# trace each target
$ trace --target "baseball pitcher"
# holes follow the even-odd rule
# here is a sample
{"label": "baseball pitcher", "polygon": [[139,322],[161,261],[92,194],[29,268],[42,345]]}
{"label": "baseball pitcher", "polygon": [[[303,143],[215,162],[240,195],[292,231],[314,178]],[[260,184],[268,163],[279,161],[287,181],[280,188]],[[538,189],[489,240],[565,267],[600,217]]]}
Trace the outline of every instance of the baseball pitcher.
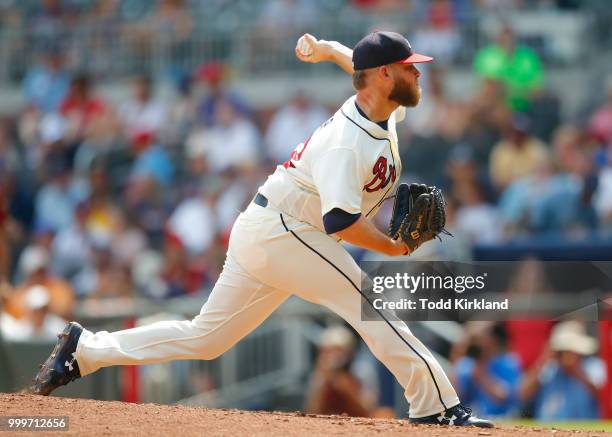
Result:
{"label": "baseball pitcher", "polygon": [[[107,366],[148,364],[187,359],[211,360],[222,354],[259,325],[291,295],[325,306],[347,321],[361,336],[376,357],[390,369],[404,389],[410,408],[410,420],[415,423],[492,427],[492,422],[475,417],[461,402],[438,362],[403,322],[384,319],[377,321],[361,321],[361,270],[339,240],[391,256],[407,255],[444,230],[444,202],[438,188],[415,184],[398,186],[401,171],[396,126],[405,116],[405,108],[417,106],[420,98],[419,72],[415,64],[432,61],[430,57],[414,53],[408,41],[400,34],[380,31],[368,34],[351,50],[337,42],[319,40],[308,34],[301,37],[296,45],[296,57],[305,62],[333,61],[352,76],[356,94],[348,99],[335,114],[294,150],[258,190],[252,202],[234,224],[222,273],[207,301],[193,320],[159,322],[146,326],[115,332],[90,332],[73,321],[63,331],[54,350],[37,374],[31,392],[47,395],[57,387]],[[378,230],[370,220],[385,200],[396,193],[393,217],[387,234]]]}

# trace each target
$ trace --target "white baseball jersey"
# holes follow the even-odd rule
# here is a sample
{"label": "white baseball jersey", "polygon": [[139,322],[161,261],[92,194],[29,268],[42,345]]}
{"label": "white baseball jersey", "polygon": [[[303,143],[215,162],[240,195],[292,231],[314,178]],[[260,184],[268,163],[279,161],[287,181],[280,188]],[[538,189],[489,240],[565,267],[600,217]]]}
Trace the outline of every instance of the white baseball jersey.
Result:
{"label": "white baseball jersey", "polygon": [[278,167],[259,190],[277,208],[294,217],[324,231],[322,216],[337,207],[351,214],[359,213],[370,218],[377,212],[385,199],[390,196],[398,182],[401,169],[397,140],[396,123],[405,117],[405,107],[399,107],[388,120],[388,131],[360,114],[355,104],[356,96],[351,96],[336,113],[293,151],[288,161]]}

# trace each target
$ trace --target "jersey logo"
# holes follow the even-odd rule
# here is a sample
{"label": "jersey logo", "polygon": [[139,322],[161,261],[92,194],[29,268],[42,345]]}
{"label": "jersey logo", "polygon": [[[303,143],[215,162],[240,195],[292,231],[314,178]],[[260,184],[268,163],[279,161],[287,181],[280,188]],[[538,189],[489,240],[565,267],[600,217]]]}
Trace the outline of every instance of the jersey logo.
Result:
{"label": "jersey logo", "polygon": [[396,178],[396,167],[392,164],[388,164],[387,159],[381,155],[373,167],[372,172],[374,176],[372,180],[363,187],[369,193],[383,189],[391,182],[395,182]]}

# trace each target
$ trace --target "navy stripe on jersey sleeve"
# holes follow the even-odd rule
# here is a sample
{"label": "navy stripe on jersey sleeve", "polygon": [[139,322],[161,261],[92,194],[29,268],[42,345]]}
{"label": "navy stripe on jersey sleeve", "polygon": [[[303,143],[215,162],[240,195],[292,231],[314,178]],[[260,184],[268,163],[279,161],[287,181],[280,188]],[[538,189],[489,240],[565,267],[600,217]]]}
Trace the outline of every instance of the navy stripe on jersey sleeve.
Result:
{"label": "navy stripe on jersey sleeve", "polygon": [[347,228],[354,223],[361,217],[361,213],[352,214],[345,211],[339,208],[334,208],[323,216],[323,221],[326,233],[328,234],[332,234]]}

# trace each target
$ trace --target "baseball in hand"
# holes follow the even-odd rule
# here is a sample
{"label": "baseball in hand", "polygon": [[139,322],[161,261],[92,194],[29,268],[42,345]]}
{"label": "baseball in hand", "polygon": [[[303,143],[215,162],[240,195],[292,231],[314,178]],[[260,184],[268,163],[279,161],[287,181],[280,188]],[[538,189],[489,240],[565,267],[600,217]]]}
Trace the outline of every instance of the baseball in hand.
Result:
{"label": "baseball in hand", "polygon": [[299,38],[297,45],[297,50],[304,56],[311,56],[313,53],[312,41],[313,37],[307,38],[311,35],[303,35],[303,36]]}

